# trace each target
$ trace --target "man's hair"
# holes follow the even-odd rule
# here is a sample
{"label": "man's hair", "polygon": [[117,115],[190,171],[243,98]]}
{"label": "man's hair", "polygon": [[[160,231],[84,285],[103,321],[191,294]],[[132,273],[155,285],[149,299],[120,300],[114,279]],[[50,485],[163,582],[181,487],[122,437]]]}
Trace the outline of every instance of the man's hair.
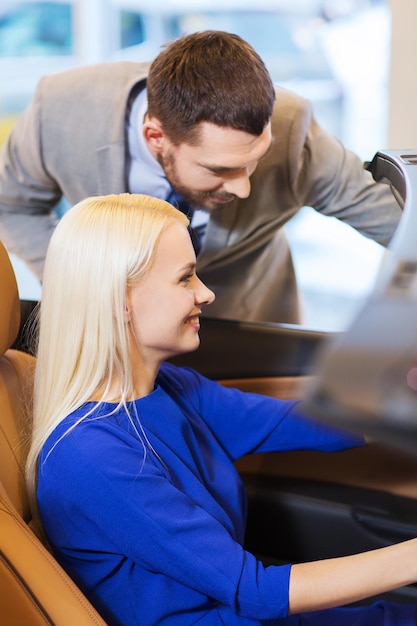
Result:
{"label": "man's hair", "polygon": [[272,80],[261,58],[249,44],[237,35],[221,31],[204,31],[184,36],[167,45],[152,63],[147,81],[148,97],[148,114],[160,121],[166,134],[175,145],[185,142],[192,144],[198,143],[198,123],[209,122],[222,127],[228,127],[257,136],[261,134],[271,118],[275,99],[275,92]]}

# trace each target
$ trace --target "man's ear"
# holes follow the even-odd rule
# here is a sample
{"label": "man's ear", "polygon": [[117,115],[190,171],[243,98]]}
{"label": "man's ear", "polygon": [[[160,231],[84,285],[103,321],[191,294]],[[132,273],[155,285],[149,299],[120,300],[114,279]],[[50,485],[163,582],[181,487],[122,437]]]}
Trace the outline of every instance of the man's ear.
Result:
{"label": "man's ear", "polygon": [[143,135],[147,145],[149,149],[154,155],[158,154],[162,152],[163,147],[166,137],[161,123],[158,119],[154,118],[150,118],[146,116],[142,129]]}

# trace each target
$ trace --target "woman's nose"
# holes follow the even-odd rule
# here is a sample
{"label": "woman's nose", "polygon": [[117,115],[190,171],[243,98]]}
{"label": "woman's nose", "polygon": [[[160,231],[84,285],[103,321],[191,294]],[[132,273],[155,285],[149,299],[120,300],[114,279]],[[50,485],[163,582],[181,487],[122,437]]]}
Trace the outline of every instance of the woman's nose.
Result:
{"label": "woman's nose", "polygon": [[211,290],[198,278],[199,285],[195,292],[196,294],[196,302],[201,305],[205,305],[210,304],[215,300],[215,293]]}

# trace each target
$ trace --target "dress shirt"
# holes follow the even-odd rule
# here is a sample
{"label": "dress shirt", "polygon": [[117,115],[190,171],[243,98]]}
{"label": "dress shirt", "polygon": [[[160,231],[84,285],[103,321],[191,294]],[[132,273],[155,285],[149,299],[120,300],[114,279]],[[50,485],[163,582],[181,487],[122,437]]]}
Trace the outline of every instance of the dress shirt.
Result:
{"label": "dress shirt", "polygon": [[176,194],[166,177],[164,170],[150,152],[141,131],[144,118],[147,111],[147,91],[145,87],[138,94],[132,104],[128,121],[128,139],[130,160],[128,181],[130,193],[141,193],[167,200],[185,212],[190,219],[192,227],[197,230],[201,248],[208,219],[208,213],[198,208],[184,210],[184,201],[178,202],[171,200]]}

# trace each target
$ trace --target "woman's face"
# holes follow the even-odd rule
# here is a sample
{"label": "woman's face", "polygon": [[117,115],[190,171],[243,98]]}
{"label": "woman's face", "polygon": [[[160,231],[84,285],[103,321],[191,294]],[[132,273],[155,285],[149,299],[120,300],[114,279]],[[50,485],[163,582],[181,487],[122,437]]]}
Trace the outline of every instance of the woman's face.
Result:
{"label": "woman's face", "polygon": [[214,299],[214,294],[200,281],[195,272],[196,259],[189,234],[185,226],[173,220],[160,237],[153,262],[147,275],[136,285],[128,289],[128,317],[132,333],[132,339],[140,357],[144,362],[158,367],[164,360],[177,354],[195,350],[200,342],[198,333],[200,328],[199,317],[203,305],[211,303]]}

